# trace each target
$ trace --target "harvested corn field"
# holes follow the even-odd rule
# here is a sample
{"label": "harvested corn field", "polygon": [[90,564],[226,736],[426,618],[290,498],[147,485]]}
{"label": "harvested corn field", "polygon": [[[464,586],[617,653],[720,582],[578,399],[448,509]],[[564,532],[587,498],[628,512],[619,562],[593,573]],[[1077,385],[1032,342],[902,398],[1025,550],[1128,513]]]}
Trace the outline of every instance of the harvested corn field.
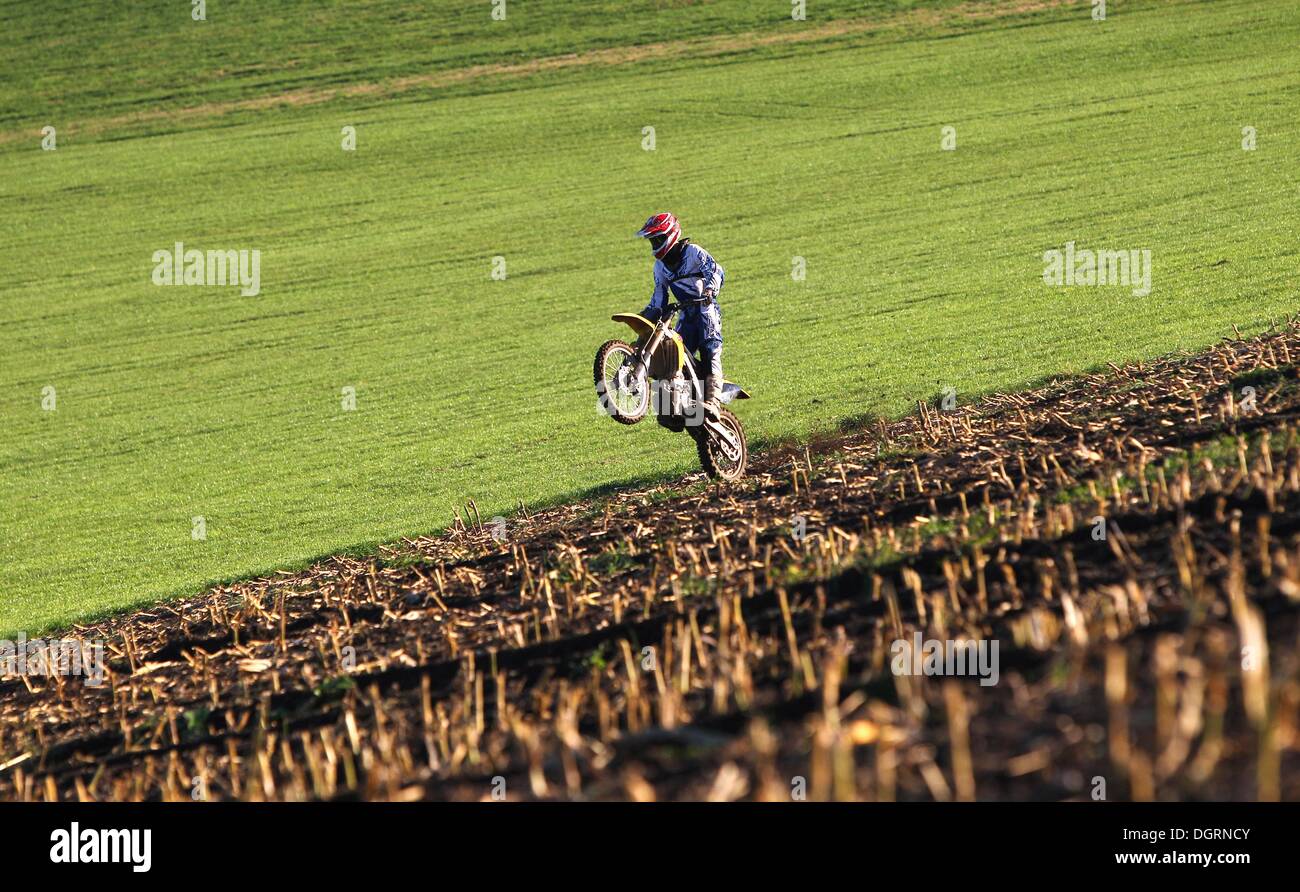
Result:
{"label": "harvested corn field", "polygon": [[[336,556],[301,572],[248,581],[73,631],[106,647],[107,675],[97,688],[69,678],[9,677],[0,683],[0,796],[21,800],[252,799],[881,800],[1300,799],[1300,431],[1300,328],[1294,323],[1252,339],[1229,338],[1203,354],[1170,356],[960,406],[926,405],[897,423],[866,419],[811,444],[754,454],[749,477],[724,487],[699,476],[549,510],[488,519],[466,504],[448,534],[399,542],[371,560]],[[961,673],[937,657],[954,653],[970,657]]]}

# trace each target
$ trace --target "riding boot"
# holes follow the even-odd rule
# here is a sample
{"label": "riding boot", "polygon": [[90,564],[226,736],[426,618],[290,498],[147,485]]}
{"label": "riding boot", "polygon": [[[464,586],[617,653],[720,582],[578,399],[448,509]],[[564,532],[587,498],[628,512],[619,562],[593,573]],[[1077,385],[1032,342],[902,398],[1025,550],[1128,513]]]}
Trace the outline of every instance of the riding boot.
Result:
{"label": "riding boot", "polygon": [[707,376],[704,382],[704,406],[707,416],[716,421],[720,416],[719,398],[721,394],[724,382],[721,359],[721,349],[716,349],[711,351],[704,351],[704,358],[707,369]]}
{"label": "riding boot", "polygon": [[709,418],[715,421],[720,418],[720,406],[718,400],[722,387],[722,378],[710,375],[704,381],[704,409]]}

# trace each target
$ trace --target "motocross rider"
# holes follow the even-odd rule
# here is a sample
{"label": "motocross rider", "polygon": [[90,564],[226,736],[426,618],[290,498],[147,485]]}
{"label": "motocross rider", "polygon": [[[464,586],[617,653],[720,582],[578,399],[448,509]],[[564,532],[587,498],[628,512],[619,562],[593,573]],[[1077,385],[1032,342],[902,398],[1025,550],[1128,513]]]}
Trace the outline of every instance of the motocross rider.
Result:
{"label": "motocross rider", "polygon": [[640,315],[655,323],[670,301],[676,301],[682,308],[676,328],[686,348],[693,354],[698,351],[705,371],[704,390],[704,409],[714,421],[719,417],[718,399],[723,387],[721,313],[717,298],[724,281],[724,270],[707,251],[682,236],[679,220],[672,213],[660,213],[650,217],[636,235],[649,240],[656,261],[653,267],[654,287],[650,302]]}

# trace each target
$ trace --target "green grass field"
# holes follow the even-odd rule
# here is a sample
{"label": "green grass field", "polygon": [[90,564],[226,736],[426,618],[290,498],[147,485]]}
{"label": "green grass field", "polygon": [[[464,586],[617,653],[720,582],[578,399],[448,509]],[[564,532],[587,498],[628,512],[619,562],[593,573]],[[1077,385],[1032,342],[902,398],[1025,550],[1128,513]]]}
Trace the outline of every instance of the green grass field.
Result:
{"label": "green grass field", "polygon": [[[754,441],[801,435],[859,413],[897,414],[951,386],[963,398],[1113,361],[1196,347],[1294,312],[1300,128],[1300,8],[1290,2],[1111,2],[1107,21],[1092,21],[1088,3],[1034,4],[997,18],[982,3],[808,2],[808,22],[790,21],[788,2],[509,3],[506,21],[492,21],[488,1],[446,5],[208,3],[208,22],[191,22],[187,3],[91,10],[72,3],[0,6],[0,306],[0,630],[38,630],[233,578],[441,527],[472,496],[486,517],[634,478],[682,472],[696,465],[691,443],[648,424],[624,429],[597,415],[589,365],[600,341],[623,335],[608,314],[642,307],[650,288],[649,251],[630,235],[651,212],[670,208],[725,267],[726,372],[757,395],[740,410]],[[1043,284],[1043,251],[1072,241],[1094,249],[1150,249],[1154,288],[1143,298],[1126,286],[1055,288]],[[155,287],[152,255],[180,241],[190,248],[261,250],[261,294],[244,298],[236,287]],[[562,65],[528,67],[527,59],[577,53]],[[341,150],[342,127],[356,126],[356,151]],[[956,127],[957,149],[941,151],[942,127]],[[40,148],[45,125],[57,128],[57,150]],[[506,257],[506,280],[491,278],[493,256]],[[1257,129],[1257,149],[1242,150],[1245,126]],[[207,540],[192,539],[193,517],[205,518]],[[792,280],[794,257],[806,259],[806,280]],[[641,148],[645,126],[655,127],[656,150]],[[355,388],[356,411],[342,409],[345,387]]]}

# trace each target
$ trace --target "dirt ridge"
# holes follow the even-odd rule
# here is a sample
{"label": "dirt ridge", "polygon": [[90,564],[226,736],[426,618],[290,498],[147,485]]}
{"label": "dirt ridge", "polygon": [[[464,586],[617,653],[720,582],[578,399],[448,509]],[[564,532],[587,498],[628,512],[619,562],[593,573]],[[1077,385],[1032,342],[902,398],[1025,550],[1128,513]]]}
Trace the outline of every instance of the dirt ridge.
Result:
{"label": "dirt ridge", "polygon": [[[0,796],[18,799],[492,798],[494,778],[503,778],[508,798],[787,799],[797,777],[815,799],[1088,799],[1091,778],[1106,777],[1111,799],[1300,799],[1300,325],[1293,322],[1258,337],[1067,379],[945,411],[928,403],[900,422],[868,424],[811,447],[755,455],[752,475],[736,486],[709,485],[698,476],[533,513],[522,507],[499,537],[468,503],[447,534],[403,541],[370,560],[342,557],[77,629],[108,644],[108,685],[94,690],[73,679],[0,680]],[[892,663],[893,646],[914,636],[999,644],[999,680],[899,675]]]}

